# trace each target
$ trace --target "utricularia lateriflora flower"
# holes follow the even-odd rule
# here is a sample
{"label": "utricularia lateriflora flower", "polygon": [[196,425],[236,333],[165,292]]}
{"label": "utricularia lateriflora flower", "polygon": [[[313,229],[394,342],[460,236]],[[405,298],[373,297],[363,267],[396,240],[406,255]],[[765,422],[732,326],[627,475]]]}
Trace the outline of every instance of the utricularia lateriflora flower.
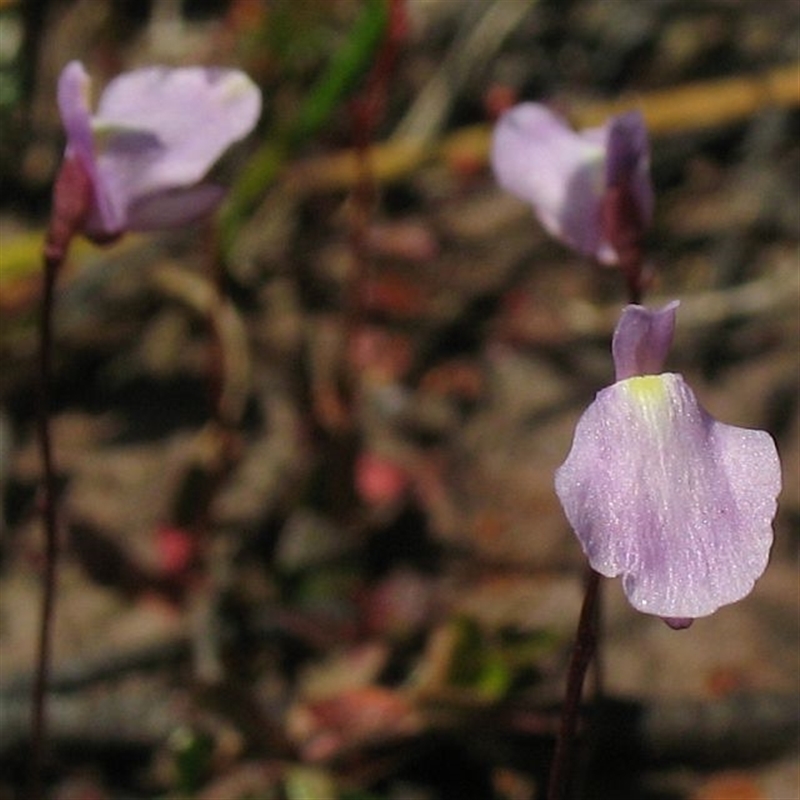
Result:
{"label": "utricularia lateriflora flower", "polygon": [[633,111],[612,117],[601,127],[574,132],[562,117],[542,104],[526,102],[512,108],[500,117],[494,132],[491,150],[491,162],[495,176],[502,187],[532,205],[537,217],[548,232],[578,252],[605,264],[616,265],[626,256],[621,251],[630,245],[636,246],[653,218],[654,193],[650,178],[650,149],[644,119],[640,112]]}
{"label": "utricularia lateriflora flower", "polygon": [[775,445],[769,433],[719,423],[704,410],[681,375],[661,371],[674,333],[677,301],[656,312],[634,304],[625,308],[615,331],[612,348],[617,382],[599,392],[578,423],[570,453],[556,475],[556,491],[593,569],[610,578],[621,574],[626,595],[635,609],[661,617],[677,629],[747,595],[765,569],[773,537],[772,524],[781,485],[781,469]]}
{"label": "utricularia lateriflora flower", "polygon": [[64,193],[86,191],[81,229],[89,238],[104,242],[130,230],[145,230],[180,226],[212,210],[222,198],[223,188],[204,179],[209,170],[231,144],[244,137],[254,126],[261,111],[261,90],[242,72],[230,69],[193,67],[179,68],[148,67],[121,74],[110,82],[101,95],[95,114],[91,115],[89,98],[90,80],[81,63],[73,61],[61,73],[58,89],[58,103],[67,138]]}

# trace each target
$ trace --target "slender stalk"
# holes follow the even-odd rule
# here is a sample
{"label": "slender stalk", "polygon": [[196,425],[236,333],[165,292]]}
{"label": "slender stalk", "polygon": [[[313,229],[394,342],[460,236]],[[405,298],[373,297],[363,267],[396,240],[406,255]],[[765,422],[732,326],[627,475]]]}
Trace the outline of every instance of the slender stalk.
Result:
{"label": "slender stalk", "polygon": [[585,676],[597,645],[600,591],[600,574],[589,567],[583,602],[575,641],[568,670],[566,692],[562,708],[561,721],[549,779],[547,800],[562,800],[568,796],[574,760],[575,741],[580,711],[580,706]]}
{"label": "slender stalk", "polygon": [[43,590],[35,680],[32,695],[31,744],[29,798],[39,800],[43,795],[43,771],[47,736],[46,703],[50,672],[52,629],[56,594],[58,547],[58,503],[51,430],[51,408],[53,325],[56,279],[65,260],[71,240],[82,227],[89,210],[92,195],[91,182],[88,174],[76,158],[65,157],[55,179],[50,221],[44,248],[44,268],[40,324],[37,426],[42,466],[42,518],[45,543],[44,554]]}
{"label": "slender stalk", "polygon": [[43,771],[46,737],[46,698],[50,671],[52,630],[56,589],[58,548],[56,475],[53,460],[50,416],[53,342],[52,325],[56,277],[61,263],[61,256],[45,253],[40,326],[39,361],[38,434],[42,467],[42,515],[45,544],[44,554],[43,593],[40,621],[36,672],[32,695],[30,782],[30,796],[32,800],[39,800],[42,796]]}
{"label": "slender stalk", "polygon": [[[372,267],[368,243],[368,229],[374,214],[378,193],[378,188],[372,165],[371,150],[376,130],[385,115],[390,86],[401,44],[406,32],[405,0],[389,0],[387,27],[372,67],[365,79],[364,89],[351,104],[354,150],[357,160],[357,177],[351,193],[352,207],[349,229],[349,241],[352,258],[352,269],[344,309],[344,328],[345,358],[352,339],[363,320],[363,291]],[[358,399],[353,396],[358,382],[351,373],[351,368],[347,366],[344,377],[347,384],[348,416],[352,417]]]}
{"label": "slender stalk", "polygon": [[[548,784],[547,800],[563,800],[569,796],[571,778],[574,772],[573,768],[576,733],[579,721],[581,699],[587,670],[598,648],[602,598],[600,576],[594,569],[588,568],[584,597],[575,641],[568,670],[566,692],[562,709],[560,726]],[[642,226],[632,196],[622,188],[609,190],[604,208],[606,227],[620,256],[619,269],[625,281],[628,292],[628,303],[640,304],[645,290],[643,275],[644,257],[641,234]],[[596,665],[596,686],[598,693],[602,686],[601,664]]]}
{"label": "slender stalk", "polygon": [[641,304],[643,295],[642,278],[642,272],[640,266],[628,267],[623,265],[629,296],[628,302],[631,304]]}

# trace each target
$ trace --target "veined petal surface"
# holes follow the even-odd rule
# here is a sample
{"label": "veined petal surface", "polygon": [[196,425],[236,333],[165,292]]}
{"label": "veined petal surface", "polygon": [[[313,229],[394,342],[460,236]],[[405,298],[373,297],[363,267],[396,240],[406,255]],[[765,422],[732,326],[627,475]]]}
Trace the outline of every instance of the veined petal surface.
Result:
{"label": "veined petal surface", "polygon": [[766,566],[773,537],[772,524],[781,483],[780,466],[773,439],[766,432],[735,427],[715,421],[701,406],[681,375],[667,373],[628,378],[601,391],[578,423],[570,454],[556,475],[556,491],[593,569],[609,577],[622,575],[624,591],[632,605],[640,611],[683,622],[706,615],[747,595]]}

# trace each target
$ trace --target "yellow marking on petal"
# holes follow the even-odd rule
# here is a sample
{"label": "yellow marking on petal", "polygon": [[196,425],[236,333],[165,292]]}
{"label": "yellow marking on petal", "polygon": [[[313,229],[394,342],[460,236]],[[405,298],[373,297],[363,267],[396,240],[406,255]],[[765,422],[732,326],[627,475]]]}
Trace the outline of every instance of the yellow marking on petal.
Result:
{"label": "yellow marking on petal", "polygon": [[670,383],[667,374],[632,377],[621,382],[636,414],[652,431],[661,430],[663,434],[668,428],[671,416]]}
{"label": "yellow marking on petal", "polygon": [[667,401],[667,385],[662,375],[635,376],[623,382],[628,391],[634,399],[643,405],[651,406],[657,404],[662,404]]}
{"label": "yellow marking on petal", "polygon": [[227,100],[234,100],[252,91],[254,85],[251,79],[242,73],[235,72],[225,77],[222,92],[223,97]]}

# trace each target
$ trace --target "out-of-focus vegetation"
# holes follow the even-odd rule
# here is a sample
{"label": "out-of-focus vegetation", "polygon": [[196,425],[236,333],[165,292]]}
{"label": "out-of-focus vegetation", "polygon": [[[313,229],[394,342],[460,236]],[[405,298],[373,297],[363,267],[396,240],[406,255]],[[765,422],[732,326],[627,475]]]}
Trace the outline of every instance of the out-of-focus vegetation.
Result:
{"label": "out-of-focus vegetation", "polygon": [[84,60],[98,87],[121,71],[150,63],[218,63],[242,66],[263,88],[266,108],[257,132],[218,168],[232,192],[219,218],[176,235],[131,236],[109,249],[78,242],[59,281],[54,428],[62,499],[63,567],[59,589],[48,779],[54,797],[334,798],[338,800],[529,800],[542,796],[581,593],[583,558],[554,496],[551,474],[567,453],[576,417],[613,373],[607,343],[625,296],[619,275],[576,260],[540,231],[529,209],[498,190],[486,166],[487,147],[495,115],[518,99],[549,100],[581,127],[626,107],[642,107],[651,129],[657,202],[647,303],[682,299],[671,369],[685,373],[714,417],[771,431],[784,459],[784,484],[772,562],[752,597],[678,634],[630,609],[609,581],[584,749],[586,783],[595,799],[669,800],[796,795],[800,422],[798,416],[799,12],[795,0],[749,3],[618,0],[273,0],[149,0],[0,0],[0,420],[3,533],[0,548],[0,798],[23,798],[34,622],[41,562],[34,413],[40,246],[63,139],[55,103],[57,73],[72,57]]}

